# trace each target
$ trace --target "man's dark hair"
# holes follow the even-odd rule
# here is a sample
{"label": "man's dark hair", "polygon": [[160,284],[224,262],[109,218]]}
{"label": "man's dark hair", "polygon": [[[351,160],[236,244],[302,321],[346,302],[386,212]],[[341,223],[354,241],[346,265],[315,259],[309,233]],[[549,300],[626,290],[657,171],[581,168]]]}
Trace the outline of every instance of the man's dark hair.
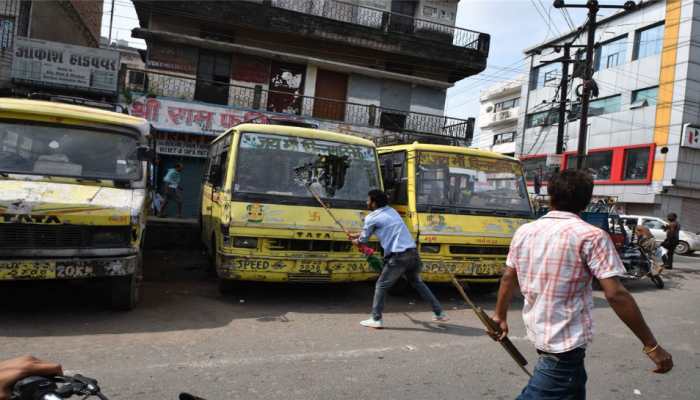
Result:
{"label": "man's dark hair", "polygon": [[578,170],[567,170],[552,174],[548,182],[547,189],[549,195],[552,208],[559,211],[565,211],[575,213],[579,213],[585,209],[591,201],[594,185],[592,177],[588,173]]}
{"label": "man's dark hair", "polygon": [[183,164],[181,163],[176,163],[175,166],[176,169],[183,169]]}
{"label": "man's dark hair", "polygon": [[671,222],[673,222],[677,220],[677,216],[676,213],[669,213],[667,216],[667,220]]}
{"label": "man's dark hair", "polygon": [[375,189],[368,192],[368,195],[371,201],[375,203],[378,208],[385,207],[388,203],[388,198],[386,194],[382,191],[377,189]]}

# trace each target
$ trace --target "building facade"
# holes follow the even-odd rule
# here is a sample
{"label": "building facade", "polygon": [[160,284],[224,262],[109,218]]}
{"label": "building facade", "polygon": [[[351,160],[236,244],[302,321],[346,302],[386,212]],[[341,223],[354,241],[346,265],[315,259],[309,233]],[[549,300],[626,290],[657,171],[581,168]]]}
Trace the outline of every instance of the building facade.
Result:
{"label": "building facade", "polygon": [[[103,3],[99,1],[80,0],[58,1],[2,0],[0,4],[0,90],[5,95],[21,96],[38,92],[63,95],[81,95],[98,99],[105,97],[116,101],[118,61],[112,52],[93,52],[99,45]],[[96,67],[91,67],[96,60]]]}
{"label": "building facade", "polygon": [[468,144],[471,140],[474,121],[451,118],[443,114],[446,91],[454,82],[484,70],[488,54],[489,35],[454,27],[458,1],[423,1],[357,0],[346,2],[331,0],[278,0],[227,2],[174,1],[168,2],[134,0],[141,27],[132,31],[132,36],[146,40],[148,50],[142,84],[130,84],[125,87],[131,113],[149,119],[155,131],[161,163],[160,174],[177,162],[185,163],[185,207],[187,216],[197,216],[200,180],[208,143],[213,136],[243,121],[262,122],[279,121],[316,127],[375,139],[396,136],[406,139],[439,140]]}
{"label": "building facade", "polygon": [[[692,38],[700,34],[700,4],[677,0],[656,0],[644,2],[637,10],[621,12],[600,20],[596,29],[595,78],[599,93],[590,103],[586,164],[596,180],[595,195],[616,197],[623,212],[664,217],[669,212],[677,212],[685,229],[700,231],[700,151],[694,127],[700,125],[700,68],[700,45]],[[526,109],[516,137],[517,153],[524,160],[530,179],[540,166],[546,171],[546,156],[555,152],[558,124],[557,103],[553,102],[561,76],[561,63],[543,64],[560,56],[551,46],[573,41],[584,45],[585,33],[578,36],[573,32],[542,45],[526,50],[531,66],[529,79],[523,87],[521,105]],[[568,90],[569,108],[566,121],[564,143],[566,148],[561,168],[575,168],[579,121],[578,96],[581,80],[576,78]],[[575,74],[579,72],[572,67],[569,72]]]}
{"label": "building facade", "polygon": [[494,151],[509,156],[514,156],[516,152],[515,138],[517,134],[518,124],[520,113],[520,97],[522,89],[522,76],[513,80],[496,84],[481,92],[479,124],[480,130],[474,146],[484,150]]}

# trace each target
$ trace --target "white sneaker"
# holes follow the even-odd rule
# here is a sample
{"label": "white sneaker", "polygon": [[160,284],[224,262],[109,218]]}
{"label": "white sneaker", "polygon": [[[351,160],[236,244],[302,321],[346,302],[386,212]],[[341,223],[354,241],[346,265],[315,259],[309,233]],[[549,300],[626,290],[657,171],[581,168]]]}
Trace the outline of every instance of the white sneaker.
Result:
{"label": "white sneaker", "polygon": [[367,327],[377,329],[382,329],[383,327],[383,320],[374,320],[372,317],[368,319],[360,322],[361,325]]}
{"label": "white sneaker", "polygon": [[445,322],[449,321],[449,318],[445,312],[443,312],[439,314],[434,314],[432,320],[436,322]]}

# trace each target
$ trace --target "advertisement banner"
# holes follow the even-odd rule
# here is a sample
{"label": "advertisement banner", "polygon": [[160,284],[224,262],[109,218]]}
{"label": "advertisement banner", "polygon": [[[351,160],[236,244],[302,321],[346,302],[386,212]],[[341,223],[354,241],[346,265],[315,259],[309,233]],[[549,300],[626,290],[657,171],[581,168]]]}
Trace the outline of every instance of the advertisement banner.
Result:
{"label": "advertisement banner", "polygon": [[128,107],[130,115],[144,118],[149,121],[154,129],[163,131],[215,136],[222,133],[231,127],[246,121],[256,123],[268,123],[272,120],[279,119],[310,124],[318,126],[318,121],[294,115],[257,111],[178,100],[141,96],[135,98]]}

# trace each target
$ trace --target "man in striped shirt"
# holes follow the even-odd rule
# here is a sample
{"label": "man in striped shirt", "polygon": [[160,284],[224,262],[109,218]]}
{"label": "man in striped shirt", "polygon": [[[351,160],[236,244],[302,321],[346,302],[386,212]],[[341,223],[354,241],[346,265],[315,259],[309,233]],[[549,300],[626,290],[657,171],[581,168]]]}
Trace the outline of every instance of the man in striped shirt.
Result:
{"label": "man in striped shirt", "polygon": [[547,186],[552,211],[538,220],[522,226],[514,235],[506,263],[507,267],[501,282],[494,318],[503,331],[503,338],[508,332],[507,313],[516,284],[519,284],[524,300],[523,317],[528,337],[534,344],[540,357],[532,378],[517,399],[585,399],[585,385],[587,378],[584,362],[586,347],[592,342],[593,330],[592,312],[593,306],[591,282],[593,278],[598,279],[608,302],[621,320],[627,325],[643,344],[643,351],[656,365],[654,372],[663,373],[670,371],[673,366],[672,358],[658,343],[645,321],[634,299],[617,278],[626,271],[607,232],[584,222],[579,216],[591,200],[593,189],[593,179],[585,172],[569,170],[551,176]]}

